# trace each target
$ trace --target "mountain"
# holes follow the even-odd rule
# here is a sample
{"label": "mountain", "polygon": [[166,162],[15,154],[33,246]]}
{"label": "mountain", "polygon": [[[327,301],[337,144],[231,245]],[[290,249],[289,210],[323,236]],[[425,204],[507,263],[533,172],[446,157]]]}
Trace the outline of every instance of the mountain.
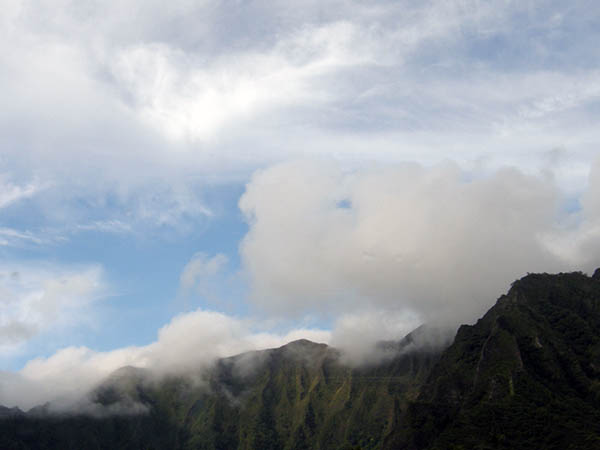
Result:
{"label": "mountain", "polygon": [[221,360],[208,372],[195,379],[191,377],[171,377],[157,381],[145,370],[128,367],[117,370],[81,404],[79,414],[52,414],[45,412],[14,417],[0,421],[0,449],[136,448],[153,449],[187,448],[220,449],[241,449],[380,448],[393,429],[402,422],[409,401],[415,399],[419,388],[439,358],[442,348],[424,340],[431,334],[420,328],[399,342],[382,343],[383,362],[375,366],[351,369],[342,363],[340,352],[326,345],[303,340],[295,341],[280,348],[246,353]]}
{"label": "mountain", "polygon": [[5,407],[0,405],[0,420],[5,418],[18,417],[24,415],[23,411],[16,407],[10,408]]}
{"label": "mountain", "polygon": [[39,407],[35,413],[0,408],[0,448],[5,449],[342,449],[551,449],[600,448],[600,269],[591,277],[578,273],[552,275],[535,273],[518,280],[476,324],[460,326],[451,345],[427,326],[419,328],[400,341],[379,343],[380,364],[356,368],[347,367],[338,349],[300,339],[279,348],[242,354],[219,360],[210,371],[195,376],[156,378],[146,370],[127,367],[117,371],[83,401],[79,413],[57,415]]}
{"label": "mountain", "polygon": [[557,275],[531,274],[514,283],[507,295],[501,297],[493,308],[473,326],[461,326],[453,343],[444,353],[410,408],[408,426],[412,448],[426,449],[575,449],[600,448],[600,268],[591,278],[579,272]]}

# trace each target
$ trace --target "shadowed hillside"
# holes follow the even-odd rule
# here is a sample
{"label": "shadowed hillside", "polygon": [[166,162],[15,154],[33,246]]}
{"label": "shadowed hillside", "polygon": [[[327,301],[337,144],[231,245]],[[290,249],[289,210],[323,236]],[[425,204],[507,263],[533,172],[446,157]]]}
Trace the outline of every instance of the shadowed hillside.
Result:
{"label": "shadowed hillside", "polygon": [[411,407],[410,430],[412,434],[411,447],[443,449],[553,448],[558,449],[600,448],[600,269],[591,277],[578,273],[553,275],[543,274],[529,275],[514,283],[508,294],[500,298],[495,306],[474,325],[460,327],[454,342],[445,352],[432,372],[417,401]]}

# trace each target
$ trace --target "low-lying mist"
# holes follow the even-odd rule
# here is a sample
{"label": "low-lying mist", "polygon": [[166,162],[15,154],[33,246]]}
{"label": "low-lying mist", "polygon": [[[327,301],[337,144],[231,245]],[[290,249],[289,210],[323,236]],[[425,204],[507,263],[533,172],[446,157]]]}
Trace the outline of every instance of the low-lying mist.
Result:
{"label": "low-lying mist", "polygon": [[37,358],[28,362],[18,373],[0,372],[0,405],[17,406],[25,410],[50,401],[59,409],[67,410],[77,406],[83,397],[116,370],[126,366],[148,369],[152,377],[162,378],[169,375],[188,374],[196,376],[209,367],[219,358],[230,356],[246,351],[279,346],[302,337],[318,342],[329,342],[330,336],[329,331],[304,329],[293,330],[285,334],[258,333],[252,332],[252,323],[217,312],[199,310],[173,318],[171,322],[159,330],[157,340],[146,346],[120,348],[112,351],[98,352],[85,347],[71,347],[60,350],[48,358]]}
{"label": "low-lying mist", "polygon": [[[176,317],[159,331],[157,340],[146,346],[128,347],[105,352],[97,352],[85,347],[71,347],[60,350],[50,357],[31,359],[20,372],[0,372],[0,404],[25,410],[44,405],[44,413],[81,413],[96,416],[111,414],[144,413],[144,404],[126,395],[118,401],[107,406],[96,403],[98,399],[90,394],[107,383],[112,387],[135,380],[141,383],[159,383],[169,377],[182,377],[197,387],[205,384],[207,371],[220,359],[248,352],[236,359],[236,370],[242,375],[249,373],[262,363],[262,353],[252,351],[279,347],[299,339],[307,339],[316,343],[330,344],[340,351],[340,362],[351,367],[376,364],[398,354],[399,348],[381,346],[382,339],[396,342],[419,325],[416,316],[404,314],[390,315],[372,311],[363,311],[359,314],[347,314],[336,321],[333,330],[307,329],[295,329],[284,334],[252,332],[259,324],[211,311],[197,310]],[[431,339],[437,339],[434,332],[429,340],[422,332],[410,348],[431,346]]]}

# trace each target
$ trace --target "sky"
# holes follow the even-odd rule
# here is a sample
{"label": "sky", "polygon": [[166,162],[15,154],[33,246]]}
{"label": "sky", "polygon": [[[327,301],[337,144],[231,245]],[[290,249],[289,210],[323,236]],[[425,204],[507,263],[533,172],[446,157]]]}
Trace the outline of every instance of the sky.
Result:
{"label": "sky", "polygon": [[304,337],[344,348],[350,360],[361,361],[377,339],[398,339],[422,323],[454,325],[476,321],[513,282],[528,272],[582,271],[591,274],[600,264],[600,8],[595,1],[432,0],[428,1],[197,0],[100,2],[93,0],[4,0],[0,12],[0,381],[0,404],[30,407],[58,395],[82,392],[124,364],[152,368],[161,373],[202,368],[216,358]]}

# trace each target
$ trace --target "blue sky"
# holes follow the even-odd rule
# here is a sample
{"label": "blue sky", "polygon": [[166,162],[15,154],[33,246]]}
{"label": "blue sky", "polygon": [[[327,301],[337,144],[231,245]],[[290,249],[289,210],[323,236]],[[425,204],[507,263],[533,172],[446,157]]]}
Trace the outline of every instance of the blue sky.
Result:
{"label": "blue sky", "polygon": [[[515,279],[529,271],[592,270],[600,264],[600,48],[600,8],[594,1],[442,1],[412,2],[176,0],[172,2],[129,0],[107,4],[91,0],[8,0],[0,13],[0,285],[0,393],[0,402],[27,405],[49,398],[45,386],[70,373],[86,381],[77,384],[82,390],[120,365],[188,367],[190,349],[207,357],[190,360],[199,367],[208,359],[304,336],[341,346],[360,359],[377,338],[398,338],[425,320],[454,324],[476,320]],[[35,393],[28,397],[6,397],[8,391]]]}
{"label": "blue sky", "polygon": [[[2,255],[7,261],[16,260],[38,264],[41,260],[50,265],[82,266],[97,265],[103,267],[103,276],[106,289],[98,300],[98,307],[94,312],[102,321],[91,328],[75,329],[56,333],[48,342],[48,336],[42,335],[31,341],[29,351],[9,354],[5,361],[9,368],[18,369],[32,356],[47,356],[56,351],[57,346],[64,347],[74,344],[89,346],[99,350],[106,350],[125,345],[141,345],[154,340],[158,329],[175,314],[201,307],[216,306],[200,296],[180,292],[179,279],[183,268],[199,249],[209,254],[226,253],[229,257],[228,270],[235,274],[239,269],[239,260],[237,256],[237,245],[248,229],[237,208],[237,201],[243,190],[242,185],[216,187],[204,190],[203,197],[208,205],[216,201],[215,207],[219,212],[217,216],[208,220],[200,221],[184,233],[168,229],[162,230],[115,232],[105,232],[92,229],[77,231],[65,238],[45,245],[23,243],[17,246],[5,246]],[[239,286],[218,287],[235,306],[227,306],[223,309],[230,313],[234,309],[245,311]],[[17,224],[23,213],[19,211],[15,218]]]}

